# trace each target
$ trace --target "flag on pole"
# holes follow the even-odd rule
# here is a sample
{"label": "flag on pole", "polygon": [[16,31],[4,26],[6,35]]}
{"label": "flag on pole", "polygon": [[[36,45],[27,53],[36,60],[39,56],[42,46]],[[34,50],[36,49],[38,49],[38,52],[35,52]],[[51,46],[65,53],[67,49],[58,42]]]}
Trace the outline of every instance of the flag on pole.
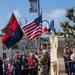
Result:
{"label": "flag on pole", "polygon": [[48,28],[46,27],[44,27],[43,30],[44,33],[47,33],[48,32]]}
{"label": "flag on pole", "polygon": [[30,5],[29,12],[37,12],[37,0],[29,0]]}
{"label": "flag on pole", "polygon": [[8,49],[15,45],[16,43],[20,41],[23,36],[23,33],[15,17],[14,13],[12,13],[11,17],[6,27],[8,27],[4,29],[6,29],[5,34],[2,39],[1,42],[2,40],[2,42],[7,48]]}
{"label": "flag on pole", "polygon": [[30,41],[34,40],[33,39],[42,35],[42,15],[41,15],[29,23],[27,24],[22,28],[25,34],[29,40]]}
{"label": "flag on pole", "polygon": [[54,20],[51,21],[49,26],[50,30],[53,30],[54,28]]}

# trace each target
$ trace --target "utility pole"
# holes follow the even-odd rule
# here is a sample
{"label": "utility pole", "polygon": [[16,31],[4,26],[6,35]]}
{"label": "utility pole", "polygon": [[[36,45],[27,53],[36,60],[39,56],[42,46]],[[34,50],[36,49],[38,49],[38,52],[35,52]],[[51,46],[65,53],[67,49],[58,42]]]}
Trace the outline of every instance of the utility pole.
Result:
{"label": "utility pole", "polygon": [[[33,13],[33,12],[38,14],[38,18],[40,16],[40,0],[29,0],[30,3],[30,8],[29,11],[30,11],[30,13]],[[37,41],[37,48],[39,45],[40,44],[40,37],[39,38],[36,38],[36,41]],[[36,9],[35,9],[36,6]],[[35,4],[33,5],[33,4]],[[36,5],[34,6],[34,5]]]}
{"label": "utility pole", "polygon": [[[38,17],[39,17],[41,13],[40,10],[40,0],[38,0]],[[41,37],[37,38],[38,39],[40,40],[37,40],[37,47],[41,45]]]}
{"label": "utility pole", "polygon": [[40,16],[40,1],[38,0],[38,16]]}

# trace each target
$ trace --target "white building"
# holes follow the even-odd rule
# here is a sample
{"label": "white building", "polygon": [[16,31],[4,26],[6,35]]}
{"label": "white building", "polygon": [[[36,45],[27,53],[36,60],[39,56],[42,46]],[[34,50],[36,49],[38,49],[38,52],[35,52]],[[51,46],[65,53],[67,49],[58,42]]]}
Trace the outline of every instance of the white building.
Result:
{"label": "white building", "polygon": [[[4,47],[3,43],[0,42],[0,57],[2,57],[4,59],[8,57],[13,58],[13,55],[14,57],[15,53],[19,53],[21,55],[23,53],[25,53],[28,57],[31,51],[33,51],[37,50],[37,44],[35,40],[32,42],[27,41],[29,40],[25,40],[27,39],[23,37],[21,41],[16,45],[9,50],[9,51]],[[3,35],[0,35],[0,41],[2,39]]]}

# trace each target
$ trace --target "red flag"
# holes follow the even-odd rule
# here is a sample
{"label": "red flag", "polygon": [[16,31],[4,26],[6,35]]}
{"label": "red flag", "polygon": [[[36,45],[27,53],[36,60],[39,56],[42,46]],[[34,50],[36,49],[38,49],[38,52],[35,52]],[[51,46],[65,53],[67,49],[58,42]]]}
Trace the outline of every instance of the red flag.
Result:
{"label": "red flag", "polygon": [[47,27],[44,27],[43,29],[44,33],[47,33],[48,31]]}
{"label": "red flag", "polygon": [[5,34],[2,39],[2,42],[8,49],[14,45],[23,37],[23,33],[16,19],[14,14],[12,12],[11,19],[9,21],[7,26],[9,27],[6,29]]}

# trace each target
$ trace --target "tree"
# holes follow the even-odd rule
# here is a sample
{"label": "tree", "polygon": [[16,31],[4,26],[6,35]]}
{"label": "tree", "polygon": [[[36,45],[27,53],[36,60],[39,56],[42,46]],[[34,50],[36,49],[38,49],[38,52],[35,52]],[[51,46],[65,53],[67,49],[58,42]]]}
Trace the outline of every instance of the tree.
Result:
{"label": "tree", "polygon": [[69,8],[67,9],[66,10],[66,15],[65,16],[70,20],[66,21],[68,20],[65,21],[60,23],[60,25],[63,31],[61,33],[60,31],[56,32],[56,30],[54,30],[54,34],[58,36],[64,36],[65,37],[66,45],[66,46],[71,47],[73,47],[75,44],[75,25],[72,25],[70,23],[72,20],[73,24],[75,23],[75,21],[74,8]]}

